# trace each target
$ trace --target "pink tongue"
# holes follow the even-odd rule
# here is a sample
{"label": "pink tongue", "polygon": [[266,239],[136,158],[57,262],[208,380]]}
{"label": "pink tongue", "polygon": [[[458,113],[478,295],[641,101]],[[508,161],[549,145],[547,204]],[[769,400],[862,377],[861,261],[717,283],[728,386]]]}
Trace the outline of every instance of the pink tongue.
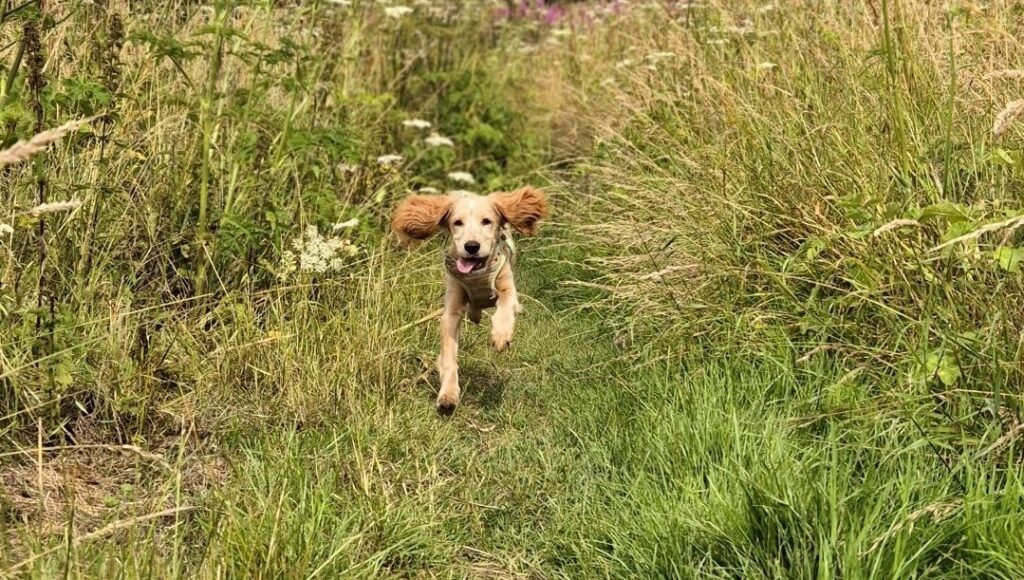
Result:
{"label": "pink tongue", "polygon": [[462,258],[458,258],[456,262],[456,266],[459,272],[465,274],[469,273],[473,270],[475,263],[468,260]]}

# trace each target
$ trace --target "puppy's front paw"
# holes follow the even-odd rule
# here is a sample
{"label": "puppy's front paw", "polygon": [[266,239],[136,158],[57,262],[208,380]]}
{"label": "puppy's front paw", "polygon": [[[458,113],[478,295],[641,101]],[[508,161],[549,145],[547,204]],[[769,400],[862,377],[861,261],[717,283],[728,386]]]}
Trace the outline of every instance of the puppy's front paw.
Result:
{"label": "puppy's front paw", "polygon": [[508,349],[512,340],[512,331],[496,328],[491,331],[491,340],[494,347],[498,352],[502,352]]}
{"label": "puppy's front paw", "polygon": [[451,392],[442,392],[438,396],[436,404],[438,413],[444,415],[452,415],[459,402],[459,394]]}

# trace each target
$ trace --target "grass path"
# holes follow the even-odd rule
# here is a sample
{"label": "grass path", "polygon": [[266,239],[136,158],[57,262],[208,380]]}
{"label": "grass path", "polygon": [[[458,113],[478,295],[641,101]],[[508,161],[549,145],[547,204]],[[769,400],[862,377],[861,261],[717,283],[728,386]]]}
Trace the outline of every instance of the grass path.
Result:
{"label": "grass path", "polygon": [[[187,555],[171,564],[227,575],[358,577],[381,575],[460,577],[690,577],[694,576],[829,577],[841,570],[851,577],[903,577],[928,571],[956,575],[960,559],[984,549],[995,570],[1009,570],[1019,543],[992,550],[977,523],[1004,516],[998,501],[980,504],[972,514],[950,498],[961,490],[928,448],[910,448],[888,456],[887,425],[859,424],[826,414],[808,421],[842,385],[826,368],[797,373],[784,354],[768,353],[761,359],[694,360],[683,355],[645,351],[644,345],[621,345],[593,315],[565,308],[559,281],[574,273],[551,239],[529,243],[519,278],[529,301],[511,354],[497,355],[489,348],[486,326],[465,328],[461,356],[464,402],[452,419],[438,417],[434,411],[436,332],[432,324],[406,329],[388,352],[366,355],[367,365],[397,363],[400,385],[370,384],[340,412],[336,423],[258,430],[256,435],[236,435],[225,448],[233,463],[228,484],[214,493],[177,539]],[[405,294],[433,295],[436,283],[396,285],[392,315],[408,320],[431,305]],[[153,569],[155,556],[135,549],[152,531],[138,530],[121,555],[128,568]],[[410,259],[418,276],[430,276],[428,255]]]}
{"label": "grass path", "polygon": [[[848,383],[839,371],[822,366],[793,364],[794,354],[781,347],[755,355],[697,356],[689,343],[661,349],[614,335],[596,313],[571,308],[563,281],[580,277],[578,246],[565,243],[566,228],[555,227],[540,238],[526,241],[519,276],[526,306],[511,353],[498,355],[489,346],[487,325],[465,327],[460,360],[465,401],[452,418],[439,417],[434,409],[437,332],[433,323],[394,330],[432,309],[441,295],[434,248],[406,254],[383,249],[356,291],[376,299],[356,300],[345,310],[323,295],[313,317],[282,322],[282,335],[307,332],[296,351],[282,339],[261,355],[245,354],[246,365],[296,365],[302,373],[276,387],[254,387],[250,395],[271,405],[322,400],[324,408],[304,408],[313,419],[271,424],[262,419],[214,435],[229,466],[219,485],[198,496],[180,498],[198,507],[175,520],[150,520],[78,546],[72,561],[94,576],[367,577],[740,577],[958,577],[983,567],[993,577],[1012,577],[1024,552],[1019,507],[1023,487],[1019,476],[974,464],[946,465],[934,448],[905,438],[895,426],[899,407]],[[35,576],[49,577],[62,571],[62,556],[36,561]],[[210,401],[209,408],[231,408],[231,401]]]}

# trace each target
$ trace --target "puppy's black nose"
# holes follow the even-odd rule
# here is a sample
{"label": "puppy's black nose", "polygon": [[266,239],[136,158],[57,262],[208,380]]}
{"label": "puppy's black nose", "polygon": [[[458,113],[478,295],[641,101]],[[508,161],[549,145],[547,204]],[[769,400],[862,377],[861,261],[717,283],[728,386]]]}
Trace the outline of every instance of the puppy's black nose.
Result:
{"label": "puppy's black nose", "polygon": [[464,247],[467,253],[474,255],[480,250],[480,243],[473,241],[464,243]]}

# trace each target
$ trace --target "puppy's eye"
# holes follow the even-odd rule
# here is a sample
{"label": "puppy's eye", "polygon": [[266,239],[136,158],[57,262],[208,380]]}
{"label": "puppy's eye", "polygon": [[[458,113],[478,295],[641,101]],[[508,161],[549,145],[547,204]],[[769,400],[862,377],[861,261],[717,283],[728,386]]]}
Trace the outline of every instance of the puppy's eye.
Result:
{"label": "puppy's eye", "polygon": [[453,222],[453,226],[460,227],[464,224],[463,223],[461,220],[457,220]]}
{"label": "puppy's eye", "polygon": [[486,218],[485,217],[482,221],[482,225],[489,225],[493,222],[490,219]]}

